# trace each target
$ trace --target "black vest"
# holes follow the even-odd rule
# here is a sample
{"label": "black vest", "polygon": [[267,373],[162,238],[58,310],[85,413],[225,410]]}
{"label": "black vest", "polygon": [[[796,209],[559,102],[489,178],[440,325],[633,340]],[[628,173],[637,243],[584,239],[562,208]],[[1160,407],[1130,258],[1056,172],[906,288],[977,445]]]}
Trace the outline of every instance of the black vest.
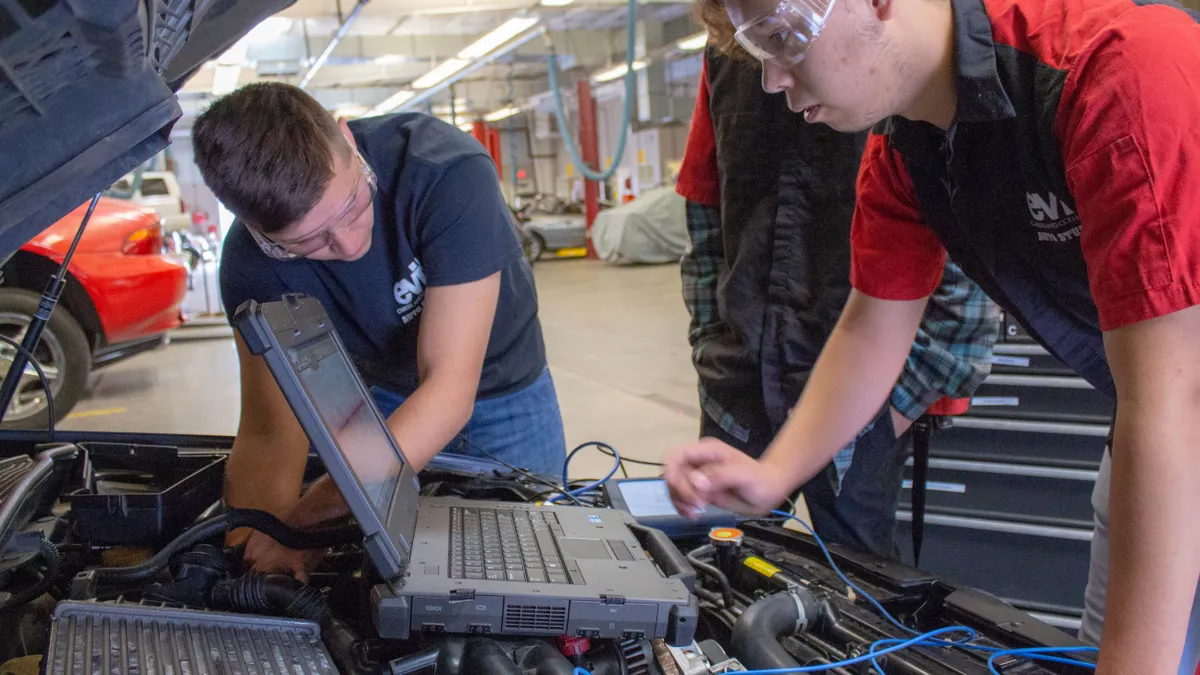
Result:
{"label": "black vest", "polygon": [[788,109],[783,95],[768,95],[761,88],[761,70],[757,65],[714,54],[711,48],[706,54],[720,183],[720,221],[725,263],[719,273],[718,304],[722,328],[700,345],[695,363],[706,392],[739,421],[765,410],[773,428],[780,427],[793,407],[824,344],[836,324],[849,294],[849,236],[854,207],[856,178],[867,134],[842,134],[824,125],[810,125]]}

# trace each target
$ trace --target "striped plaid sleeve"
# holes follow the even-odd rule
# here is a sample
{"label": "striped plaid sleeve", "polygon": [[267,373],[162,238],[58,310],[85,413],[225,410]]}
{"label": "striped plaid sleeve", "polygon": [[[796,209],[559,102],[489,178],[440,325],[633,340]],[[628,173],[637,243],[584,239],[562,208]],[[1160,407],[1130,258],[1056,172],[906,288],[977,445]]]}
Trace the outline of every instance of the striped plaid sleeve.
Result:
{"label": "striped plaid sleeve", "polygon": [[717,288],[720,263],[723,253],[720,236],[719,209],[689,200],[686,204],[686,221],[690,244],[681,261],[681,270],[683,299],[690,316],[688,339],[695,356],[703,339],[714,332],[719,321],[717,303]]}
{"label": "striped plaid sleeve", "polygon": [[988,375],[991,367],[991,353],[999,332],[1001,320],[999,308],[954,264],[947,259],[940,285],[931,296],[923,319],[904,369],[891,395],[891,404],[908,419],[915,420],[931,405],[944,396],[952,398],[969,397]]}

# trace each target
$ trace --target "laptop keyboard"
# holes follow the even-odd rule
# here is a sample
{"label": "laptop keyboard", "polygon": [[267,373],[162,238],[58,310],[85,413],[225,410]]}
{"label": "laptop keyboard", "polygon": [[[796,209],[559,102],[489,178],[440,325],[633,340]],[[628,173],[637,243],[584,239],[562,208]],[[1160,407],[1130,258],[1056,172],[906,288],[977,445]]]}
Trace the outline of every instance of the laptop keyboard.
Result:
{"label": "laptop keyboard", "polygon": [[576,562],[562,560],[553,535],[563,533],[554,512],[466,507],[451,507],[451,551],[450,578],[561,584],[584,584]]}

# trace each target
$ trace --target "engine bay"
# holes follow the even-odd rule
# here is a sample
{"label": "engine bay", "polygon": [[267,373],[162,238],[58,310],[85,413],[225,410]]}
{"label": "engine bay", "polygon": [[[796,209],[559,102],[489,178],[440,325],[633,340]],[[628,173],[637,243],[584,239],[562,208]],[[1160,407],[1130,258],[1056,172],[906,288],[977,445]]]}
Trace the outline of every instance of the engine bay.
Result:
{"label": "engine bay", "polygon": [[[772,517],[672,538],[693,571],[687,582],[699,608],[698,623],[678,642],[634,633],[603,639],[587,632],[548,635],[546,630],[449,632],[432,625],[416,627],[406,640],[382,638],[370,598],[380,582],[364,546],[361,530],[351,520],[317,532],[296,532],[264,514],[222,508],[223,467],[231,439],[179,437],[137,438],[88,433],[52,444],[6,439],[0,467],[0,627],[0,675],[203,675],[236,674],[448,675],[486,673],[538,675],[696,675],[738,672],[892,673],[930,675],[1083,673],[1094,653],[1074,653],[1064,662],[1033,660],[1004,651],[1048,647],[1084,650],[1072,637],[995,598],[888,560],[830,547]],[[420,475],[421,495],[526,503],[545,499],[548,482],[487,461],[440,459]],[[324,549],[325,555],[304,583],[289,575],[248,572],[240,549],[224,547],[225,533],[248,524],[293,548]],[[589,506],[609,507],[600,491],[584,496]],[[313,460],[307,478],[319,477],[323,467]]]}

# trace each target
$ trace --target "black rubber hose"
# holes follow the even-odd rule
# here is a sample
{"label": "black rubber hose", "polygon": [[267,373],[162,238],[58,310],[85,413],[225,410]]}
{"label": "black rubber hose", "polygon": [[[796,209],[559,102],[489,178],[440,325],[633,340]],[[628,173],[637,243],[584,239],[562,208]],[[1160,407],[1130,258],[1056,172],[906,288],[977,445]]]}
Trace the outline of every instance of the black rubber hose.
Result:
{"label": "black rubber hose", "polygon": [[61,570],[61,559],[57,547],[48,540],[44,539],[40,541],[39,553],[46,565],[41,580],[24,589],[10,595],[8,599],[0,604],[0,611],[12,609],[26,604],[40,597],[51,589],[58,580]]}
{"label": "black rubber hose", "polygon": [[532,641],[522,646],[518,663],[522,670],[533,675],[574,675],[575,667],[554,645],[544,641]]}
{"label": "black rubber hose", "polygon": [[719,569],[701,560],[700,556],[712,553],[715,549],[710,545],[706,545],[687,554],[687,561],[699,572],[704,573],[715,580],[720,584],[722,596],[726,608],[733,609],[734,603],[732,588],[727,576]]}
{"label": "black rubber hose", "polygon": [[222,581],[215,583],[208,598],[214,608],[256,614],[280,615],[322,623],[328,614],[328,606],[325,598],[318,590],[301,582],[290,576],[277,574],[250,573],[230,581]]}
{"label": "black rubber hose", "polygon": [[468,640],[462,662],[462,673],[469,675],[481,674],[494,675],[525,675],[521,669],[495,640],[483,638]]}
{"label": "black rubber hose", "polygon": [[331,618],[321,626],[324,642],[335,662],[341,675],[381,675],[385,669],[368,657],[368,645],[347,623],[335,618]]}
{"label": "black rubber hose", "polygon": [[107,584],[132,584],[148,580],[167,566],[173,556],[217,534],[243,527],[249,527],[262,532],[286,547],[299,550],[327,548],[333,546],[361,541],[363,532],[357,525],[347,526],[317,531],[305,531],[293,529],[268,512],[249,509],[231,509],[224,514],[198,524],[183,533],[148,560],[138,565],[123,567],[98,568],[94,570],[97,582]]}
{"label": "black rubber hose", "polygon": [[811,593],[803,589],[794,589],[767,596],[753,603],[741,614],[731,634],[731,653],[750,669],[779,669],[800,667],[779,643],[781,637],[801,632],[818,617],[819,605]]}

